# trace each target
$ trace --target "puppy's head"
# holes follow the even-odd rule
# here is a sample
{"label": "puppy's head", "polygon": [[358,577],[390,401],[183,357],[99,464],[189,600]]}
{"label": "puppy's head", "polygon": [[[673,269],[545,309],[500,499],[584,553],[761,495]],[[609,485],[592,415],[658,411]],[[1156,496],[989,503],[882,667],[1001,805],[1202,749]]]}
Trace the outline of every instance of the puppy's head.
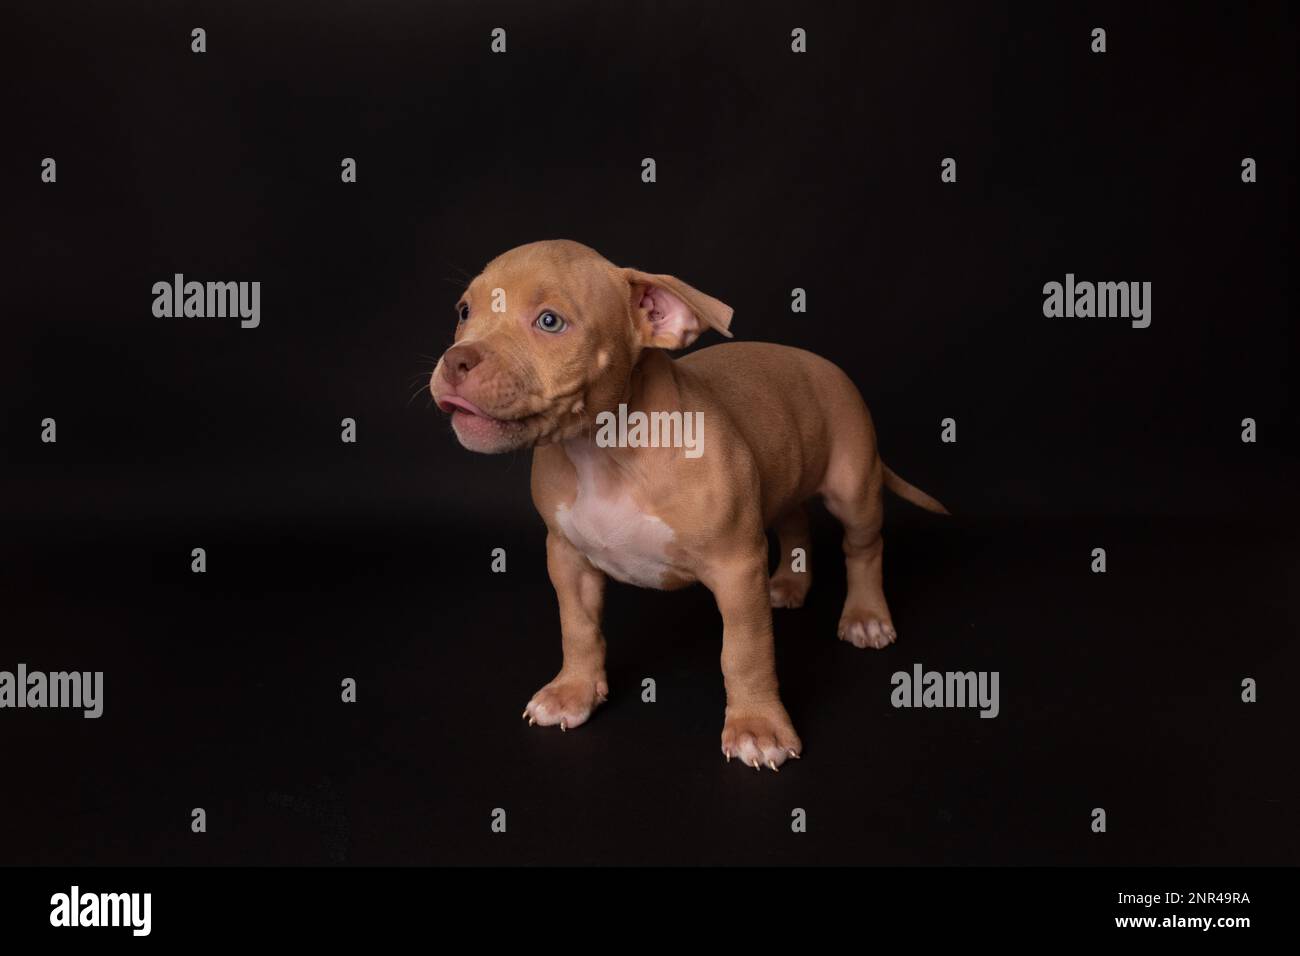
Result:
{"label": "puppy's head", "polygon": [[626,398],[631,374],[645,348],[684,349],[709,327],[729,336],[730,307],[672,277],[617,267],[586,246],[563,239],[520,246],[497,257],[471,282],[456,305],[455,343],[443,354],[431,378],[430,389],[440,409],[451,414],[453,428],[460,442],[471,451],[497,453],[561,440],[581,434],[601,411],[612,410]]}

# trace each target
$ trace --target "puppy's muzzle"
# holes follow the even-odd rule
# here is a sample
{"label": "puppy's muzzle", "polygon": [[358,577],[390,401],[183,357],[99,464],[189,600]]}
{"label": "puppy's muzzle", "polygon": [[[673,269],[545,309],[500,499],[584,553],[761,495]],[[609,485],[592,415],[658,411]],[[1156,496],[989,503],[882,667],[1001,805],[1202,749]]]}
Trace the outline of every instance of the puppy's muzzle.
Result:
{"label": "puppy's muzzle", "polygon": [[482,360],[482,355],[474,345],[462,344],[449,348],[442,358],[442,374],[447,383],[457,389],[465,380],[469,374]]}

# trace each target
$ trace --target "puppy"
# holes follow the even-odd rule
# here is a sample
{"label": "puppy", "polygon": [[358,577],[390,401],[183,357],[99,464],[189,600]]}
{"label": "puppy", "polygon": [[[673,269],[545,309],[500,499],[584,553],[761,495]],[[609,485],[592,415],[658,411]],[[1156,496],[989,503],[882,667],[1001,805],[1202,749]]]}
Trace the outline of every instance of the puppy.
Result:
{"label": "puppy", "polygon": [[[775,770],[803,748],[779,695],[774,658],[772,607],[800,607],[809,591],[810,573],[791,556],[810,547],[805,501],[818,493],[843,526],[848,589],[837,636],[857,648],[884,648],[897,638],[882,588],[882,486],[932,512],[947,514],[942,504],[891,473],[877,455],[873,424],[859,392],[843,370],[812,353],[771,343],[737,343],[710,347],[673,361],[666,351],[685,348],[710,329],[730,338],[731,307],[671,276],[617,267],[585,245],[564,240],[529,243],[498,256],[471,282],[458,303],[455,339],[431,375],[430,390],[465,448],[488,454],[533,447],[532,498],[547,527],[547,565],[559,606],[564,661],[558,674],[529,700],[523,715],[533,724],[571,729],[585,722],[608,695],[601,617],[605,577],[644,587],[672,590],[699,581],[712,591],[723,620],[721,664],[727,699],[721,745],[725,758]],[[767,528],[779,536],[781,560],[769,579]],[[672,440],[689,430],[676,424],[702,423],[693,451]],[[649,429],[632,425],[638,413],[653,422]]]}

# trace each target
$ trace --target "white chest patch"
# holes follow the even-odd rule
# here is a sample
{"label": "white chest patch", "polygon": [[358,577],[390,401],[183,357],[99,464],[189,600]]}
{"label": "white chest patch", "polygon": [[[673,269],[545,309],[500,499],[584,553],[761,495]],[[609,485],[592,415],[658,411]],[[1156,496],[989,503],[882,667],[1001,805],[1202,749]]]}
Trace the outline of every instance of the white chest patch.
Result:
{"label": "white chest patch", "polygon": [[556,512],[556,523],[567,539],[597,567],[617,580],[642,587],[661,588],[671,567],[667,555],[668,547],[675,537],[673,530],[661,519],[640,509],[625,490],[617,486],[605,491],[597,489],[596,474],[597,466],[589,450],[575,450],[565,447],[578,475],[577,494],[572,506],[560,505]]}

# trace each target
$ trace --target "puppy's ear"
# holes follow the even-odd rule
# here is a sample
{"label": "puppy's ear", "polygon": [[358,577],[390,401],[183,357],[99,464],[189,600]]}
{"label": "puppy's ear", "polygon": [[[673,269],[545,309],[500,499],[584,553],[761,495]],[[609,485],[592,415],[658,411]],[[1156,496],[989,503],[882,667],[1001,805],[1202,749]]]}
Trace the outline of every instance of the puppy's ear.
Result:
{"label": "puppy's ear", "polygon": [[722,302],[669,275],[653,274],[625,268],[624,273],[629,285],[632,315],[643,346],[670,349],[681,349],[690,345],[705,331],[711,328],[727,337],[733,337],[728,328],[734,311]]}

